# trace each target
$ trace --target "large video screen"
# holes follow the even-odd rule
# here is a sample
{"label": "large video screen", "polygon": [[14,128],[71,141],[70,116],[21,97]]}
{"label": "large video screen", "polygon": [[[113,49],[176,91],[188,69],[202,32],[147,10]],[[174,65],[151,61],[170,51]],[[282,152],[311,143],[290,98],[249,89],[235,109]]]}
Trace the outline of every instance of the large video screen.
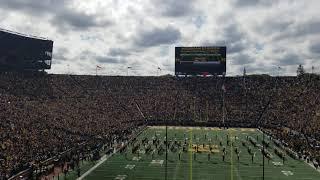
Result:
{"label": "large video screen", "polygon": [[36,38],[24,36],[19,34],[11,33],[13,32],[0,31],[0,62],[1,68],[5,68],[14,69],[18,68],[21,69],[50,69],[51,65],[53,45],[53,41],[45,39]]}
{"label": "large video screen", "polygon": [[213,74],[221,75],[226,73],[226,47],[175,47],[175,75],[201,75],[205,73],[215,75]]}

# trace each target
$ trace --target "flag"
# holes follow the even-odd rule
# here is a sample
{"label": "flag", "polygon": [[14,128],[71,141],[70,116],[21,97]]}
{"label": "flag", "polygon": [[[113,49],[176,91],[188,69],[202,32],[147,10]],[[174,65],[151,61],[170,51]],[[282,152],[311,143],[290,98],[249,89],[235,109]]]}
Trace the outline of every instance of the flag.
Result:
{"label": "flag", "polygon": [[102,67],[98,65],[95,67],[98,69],[102,69]]}

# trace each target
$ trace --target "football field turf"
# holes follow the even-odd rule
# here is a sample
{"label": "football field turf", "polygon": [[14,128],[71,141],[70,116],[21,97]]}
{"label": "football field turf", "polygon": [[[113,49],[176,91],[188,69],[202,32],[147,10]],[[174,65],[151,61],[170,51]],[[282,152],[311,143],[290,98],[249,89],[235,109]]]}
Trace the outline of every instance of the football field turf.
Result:
{"label": "football field turf", "polygon": [[[249,180],[262,179],[263,169],[263,156],[261,152],[262,139],[263,137],[262,133],[255,129],[228,128],[230,129],[208,128],[168,127],[168,139],[169,145],[168,149],[167,174],[167,180],[189,180],[193,179],[206,180],[212,179],[223,180]],[[146,179],[159,180],[164,180],[166,174],[165,131],[165,127],[149,127],[139,135],[135,141],[129,144],[124,152],[119,152],[109,158],[87,174],[83,179],[93,180],[98,179],[103,179],[130,180],[135,179],[142,180]],[[305,180],[309,179],[320,180],[320,173],[302,161],[293,159],[287,154],[283,165],[283,160],[274,152],[275,144],[267,137],[264,138],[271,143],[267,149],[271,155],[272,160],[265,159],[265,179],[268,180]],[[137,151],[132,153],[133,147],[136,147]],[[256,146],[249,140],[256,141]],[[249,147],[251,150],[251,155],[248,151]],[[159,149],[163,149],[159,154]],[[223,153],[225,155],[223,161]]]}

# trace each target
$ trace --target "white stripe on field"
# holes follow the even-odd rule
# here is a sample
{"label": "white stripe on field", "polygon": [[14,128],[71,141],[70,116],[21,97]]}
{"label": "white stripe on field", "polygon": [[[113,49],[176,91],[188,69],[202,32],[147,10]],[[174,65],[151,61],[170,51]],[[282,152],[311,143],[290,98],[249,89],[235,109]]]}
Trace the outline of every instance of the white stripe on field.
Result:
{"label": "white stripe on field", "polygon": [[109,158],[114,154],[112,154],[108,156],[104,155],[97,164],[90,169],[79,177],[78,179],[77,177],[77,180],[81,180],[83,179],[89,174],[93,171],[103,163]]}
{"label": "white stripe on field", "polygon": [[[78,180],[82,180],[89,174],[102,164],[112,156],[117,153],[118,153],[119,149],[116,149],[116,151],[108,156],[104,155],[99,161],[96,165],[91,168],[86,172],[83,174],[78,178],[76,179]],[[144,132],[147,128],[143,129],[143,127],[141,131],[140,129],[140,133],[137,133],[139,134],[135,137],[137,137]],[[125,144],[126,147],[132,139],[130,141]]]}
{"label": "white stripe on field", "polygon": [[[304,162],[308,165],[315,170],[320,173],[320,169],[316,169],[310,160],[310,163],[307,163],[306,159]],[[259,129],[257,129],[257,130],[263,134],[263,132]],[[268,134],[267,136],[269,137]]]}
{"label": "white stripe on field", "polygon": [[316,169],[310,160],[310,163],[307,163],[307,161],[304,161],[305,163],[315,170],[320,173],[320,169]]}

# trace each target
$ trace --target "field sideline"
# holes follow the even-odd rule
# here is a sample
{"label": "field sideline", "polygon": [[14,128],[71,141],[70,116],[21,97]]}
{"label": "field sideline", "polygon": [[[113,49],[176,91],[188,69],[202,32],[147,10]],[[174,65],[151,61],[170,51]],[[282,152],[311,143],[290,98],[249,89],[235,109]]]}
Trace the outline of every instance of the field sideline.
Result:
{"label": "field sideline", "polygon": [[[255,129],[237,128],[230,128],[226,130],[217,128],[183,127],[168,127],[168,139],[169,141],[167,175],[168,179],[173,180],[211,179],[240,180],[262,179],[262,154],[260,149],[262,144],[262,133]],[[156,126],[158,127],[149,127],[143,132],[139,136],[135,142],[129,144],[123,153],[118,152],[104,161],[101,161],[98,166],[84,176],[83,179],[118,179],[116,180],[147,179],[159,180],[165,179],[165,140],[165,127]],[[271,156],[269,162],[265,157],[265,179],[275,180],[281,179],[285,180],[320,179],[320,173],[302,161],[296,160],[286,155],[285,161],[275,154],[274,148],[275,144],[266,136],[266,140],[270,142],[267,149]],[[135,146],[137,152],[132,152]],[[254,141],[258,144],[255,145],[250,141]],[[251,149],[251,155],[249,154],[248,149]]]}

